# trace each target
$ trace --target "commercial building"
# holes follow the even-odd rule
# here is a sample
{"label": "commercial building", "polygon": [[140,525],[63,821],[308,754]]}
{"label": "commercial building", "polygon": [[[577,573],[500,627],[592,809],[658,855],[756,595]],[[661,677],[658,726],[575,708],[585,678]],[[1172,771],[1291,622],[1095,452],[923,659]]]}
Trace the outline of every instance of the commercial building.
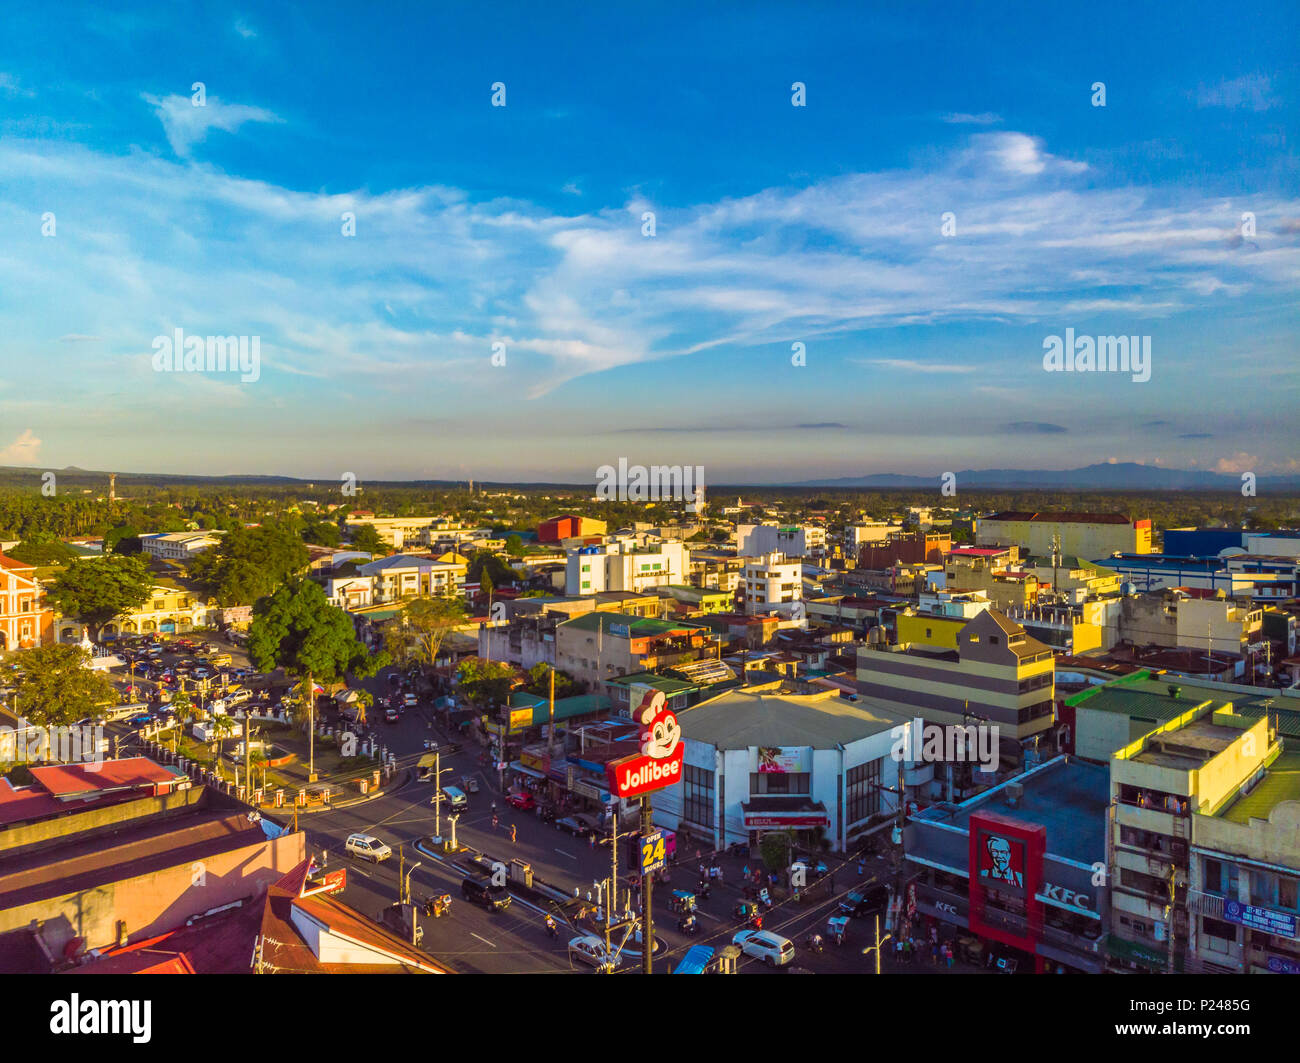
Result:
{"label": "commercial building", "polygon": [[1110,910],[1106,863],[1106,831],[1109,801],[1107,768],[1058,756],[959,805],[937,804],[908,817],[904,841],[905,860],[921,873],[914,884],[916,909],[925,924],[944,923],[973,936],[972,948],[987,959],[1013,960],[1019,969],[1039,972],[1102,973]]}
{"label": "commercial building", "polygon": [[1006,754],[1027,746],[1053,726],[1054,667],[1052,650],[996,610],[985,609],[963,624],[955,637],[956,649],[946,644],[951,638],[951,618],[935,617],[928,629],[922,614],[908,624],[907,634],[913,641],[890,645],[878,637],[858,652],[857,681],[863,694],[909,718],[915,716],[939,725],[965,725],[973,717],[998,727]]}
{"label": "commercial building", "polygon": [[287,832],[268,819],[250,818],[247,806],[206,787],[190,787],[188,778],[143,758],[95,763],[58,765],[32,769],[33,784],[19,787],[0,781],[0,955],[12,944],[45,957],[45,970],[85,955],[89,950],[118,947],[176,929],[189,919],[228,905],[248,903],[305,857],[304,834]]}
{"label": "commercial building", "polygon": [[743,557],[758,557],[779,553],[792,558],[820,556],[826,552],[826,533],[824,527],[813,525],[809,526],[752,524],[737,524],[734,534],[737,555]]}
{"label": "commercial building", "polygon": [[462,594],[465,586],[466,565],[440,562],[430,558],[407,554],[396,554],[358,566],[357,574],[372,581],[371,601],[375,604],[392,603],[408,597]]}
{"label": "commercial building", "polygon": [[952,546],[950,533],[926,531],[894,535],[882,543],[873,543],[859,548],[857,562],[859,568],[873,570],[887,569],[897,565],[935,564],[942,567]]}
{"label": "commercial building", "polygon": [[[151,595],[142,605],[107,623],[100,630],[100,637],[115,637],[139,634],[161,633],[166,634],[186,632],[197,628],[216,626],[220,623],[222,610],[215,602],[205,598],[201,591],[191,589],[171,580],[160,580],[153,585]],[[80,642],[89,636],[88,628],[74,619],[56,614],[54,624],[60,642]]]}
{"label": "commercial building", "polygon": [[836,851],[843,851],[870,825],[897,811],[896,796],[886,791],[898,785],[900,762],[891,755],[898,730],[908,722],[897,714],[870,703],[848,701],[837,691],[802,694],[789,684],[780,682],[730,691],[678,714],[685,745],[684,782],[655,795],[656,821],[720,847],[739,841],[756,844],[766,832],[793,830],[807,843],[824,836]]}
{"label": "commercial building", "polygon": [[688,565],[688,554],[685,545],[679,542],[666,541],[654,546],[642,546],[616,541],[602,545],[571,548],[566,559],[566,594],[572,597],[592,595],[608,591],[626,591],[644,593],[658,587],[684,582]]}
{"label": "commercial building", "polygon": [[615,613],[594,612],[560,623],[555,629],[555,667],[586,684],[591,692],[602,692],[605,680],[644,671],[657,671],[704,658],[716,658],[720,652],[720,640],[706,628],[696,624],[648,619]]}
{"label": "commercial building", "polygon": [[537,528],[537,542],[542,543],[556,543],[568,539],[604,536],[606,532],[606,522],[586,517],[568,514],[554,517],[540,523]]}
{"label": "commercial building", "polygon": [[1263,601],[1288,599],[1297,595],[1296,567],[1288,561],[1279,569],[1247,564],[1235,558],[1192,558],[1153,554],[1141,555],[1127,554],[1113,557],[1099,557],[1096,562],[1099,566],[1113,570],[1126,583],[1138,592],[1155,591],[1180,587],[1215,592],[1221,591],[1229,598],[1244,597]]}
{"label": "commercial building", "polygon": [[788,560],[780,553],[770,553],[761,557],[747,558],[743,572],[744,612],[749,615],[779,613],[786,614],[794,613],[794,603],[803,602],[802,566],[798,561]]}
{"label": "commercial building", "polygon": [[890,537],[903,532],[903,525],[882,521],[851,524],[844,528],[842,535],[845,554],[855,558],[862,547],[876,543],[882,543]]}
{"label": "commercial building", "polygon": [[1151,520],[1131,520],[1127,515],[1072,512],[1055,512],[1004,511],[977,519],[976,544],[980,546],[1024,546],[1031,555],[1052,555],[1055,545],[1063,554],[1097,558],[1115,553],[1144,554],[1151,552],[1152,524]]}

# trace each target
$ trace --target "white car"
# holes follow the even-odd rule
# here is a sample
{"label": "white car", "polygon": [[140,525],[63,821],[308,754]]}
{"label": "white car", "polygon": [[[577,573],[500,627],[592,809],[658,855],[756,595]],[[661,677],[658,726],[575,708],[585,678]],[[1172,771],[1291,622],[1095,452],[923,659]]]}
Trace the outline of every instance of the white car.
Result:
{"label": "white car", "polygon": [[603,968],[612,969],[617,966],[617,960],[613,953],[606,952],[604,940],[594,935],[583,935],[570,940],[568,944],[568,951],[571,958],[575,957],[585,963],[599,970]]}
{"label": "white car", "polygon": [[770,966],[783,966],[793,961],[795,954],[794,945],[790,940],[779,935],[765,931],[748,930],[737,933],[733,939],[733,944],[739,947],[744,954],[762,960]]}
{"label": "white car", "polygon": [[359,833],[349,835],[345,843],[345,850],[350,857],[358,857],[378,863],[391,857],[393,852],[390,847],[375,837]]}
{"label": "white car", "polygon": [[406,693],[403,700],[405,707],[410,708],[418,707],[418,697],[413,693]]}

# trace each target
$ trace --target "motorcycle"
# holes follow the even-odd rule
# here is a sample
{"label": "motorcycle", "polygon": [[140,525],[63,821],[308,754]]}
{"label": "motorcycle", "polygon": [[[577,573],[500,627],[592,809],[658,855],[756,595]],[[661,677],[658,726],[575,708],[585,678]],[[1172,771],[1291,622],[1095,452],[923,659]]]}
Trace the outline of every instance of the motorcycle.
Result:
{"label": "motorcycle", "polygon": [[545,925],[548,936],[553,939],[557,937],[559,932],[558,926],[553,919],[548,919]]}
{"label": "motorcycle", "polygon": [[449,912],[451,905],[451,898],[449,894],[429,898],[426,902],[424,908],[424,915],[436,918],[440,918]]}
{"label": "motorcycle", "polygon": [[678,927],[679,931],[688,935],[693,936],[699,932],[698,918],[693,914],[688,914],[678,921]]}
{"label": "motorcycle", "polygon": [[702,899],[708,899],[711,892],[711,884],[706,880],[701,880],[697,885],[696,894]]}
{"label": "motorcycle", "polygon": [[805,947],[817,953],[821,953],[824,947],[824,943],[820,934],[812,934],[805,940]]}

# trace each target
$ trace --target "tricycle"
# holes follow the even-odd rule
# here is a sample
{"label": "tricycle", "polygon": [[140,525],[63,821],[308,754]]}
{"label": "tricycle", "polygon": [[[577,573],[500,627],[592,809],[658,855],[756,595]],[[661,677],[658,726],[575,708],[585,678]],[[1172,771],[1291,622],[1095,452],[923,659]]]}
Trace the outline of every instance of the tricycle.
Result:
{"label": "tricycle", "polygon": [[479,783],[476,776],[464,776],[462,779],[462,786],[465,791],[469,793],[479,793]]}
{"label": "tricycle", "polygon": [[828,919],[827,929],[828,935],[838,945],[843,945],[847,933],[849,920],[847,916],[833,916]]}
{"label": "tricycle", "polygon": [[738,919],[745,920],[751,920],[758,912],[758,906],[755,902],[749,901],[742,901],[737,903],[733,911],[733,916]]}
{"label": "tricycle", "polygon": [[440,918],[445,914],[449,913],[452,899],[448,893],[443,895],[435,896],[428,898],[425,904],[424,909],[425,914],[436,918]]}

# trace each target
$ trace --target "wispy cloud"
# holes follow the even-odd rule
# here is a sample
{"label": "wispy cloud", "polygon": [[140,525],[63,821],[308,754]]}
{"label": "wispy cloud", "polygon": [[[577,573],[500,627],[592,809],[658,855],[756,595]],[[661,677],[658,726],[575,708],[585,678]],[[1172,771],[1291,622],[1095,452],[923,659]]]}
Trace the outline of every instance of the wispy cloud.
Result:
{"label": "wispy cloud", "polygon": [[284,120],[271,112],[255,106],[224,103],[214,96],[207,96],[202,106],[196,106],[191,97],[174,94],[164,97],[142,94],[141,98],[154,107],[170,144],[178,156],[188,158],[193,147],[205,140],[209,131],[215,129],[232,133],[248,122],[278,123]]}
{"label": "wispy cloud", "polygon": [[929,374],[964,374],[976,372],[978,367],[951,363],[931,363],[908,359],[866,359],[848,358],[847,362],[867,366],[877,366],[888,369]]}
{"label": "wispy cloud", "polygon": [[1251,74],[1200,88],[1196,94],[1199,107],[1218,107],[1236,110],[1266,111],[1277,105],[1279,101],[1272,93],[1270,77],[1258,74]]}
{"label": "wispy cloud", "polygon": [[944,114],[941,119],[944,123],[966,125],[987,126],[1000,123],[1002,119],[999,115],[991,112],[984,112],[976,114],[959,112]]}
{"label": "wispy cloud", "polygon": [[257,32],[244,18],[240,17],[236,21],[234,25],[235,32],[245,39],[254,38],[258,36]]}
{"label": "wispy cloud", "polygon": [[1068,432],[1068,428],[1056,424],[1040,422],[1013,422],[1003,426],[1002,431],[1012,434],[1060,434]]}
{"label": "wispy cloud", "polygon": [[26,87],[21,84],[20,79],[10,73],[0,72],[0,95],[15,97],[33,98],[36,94],[35,90]]}

